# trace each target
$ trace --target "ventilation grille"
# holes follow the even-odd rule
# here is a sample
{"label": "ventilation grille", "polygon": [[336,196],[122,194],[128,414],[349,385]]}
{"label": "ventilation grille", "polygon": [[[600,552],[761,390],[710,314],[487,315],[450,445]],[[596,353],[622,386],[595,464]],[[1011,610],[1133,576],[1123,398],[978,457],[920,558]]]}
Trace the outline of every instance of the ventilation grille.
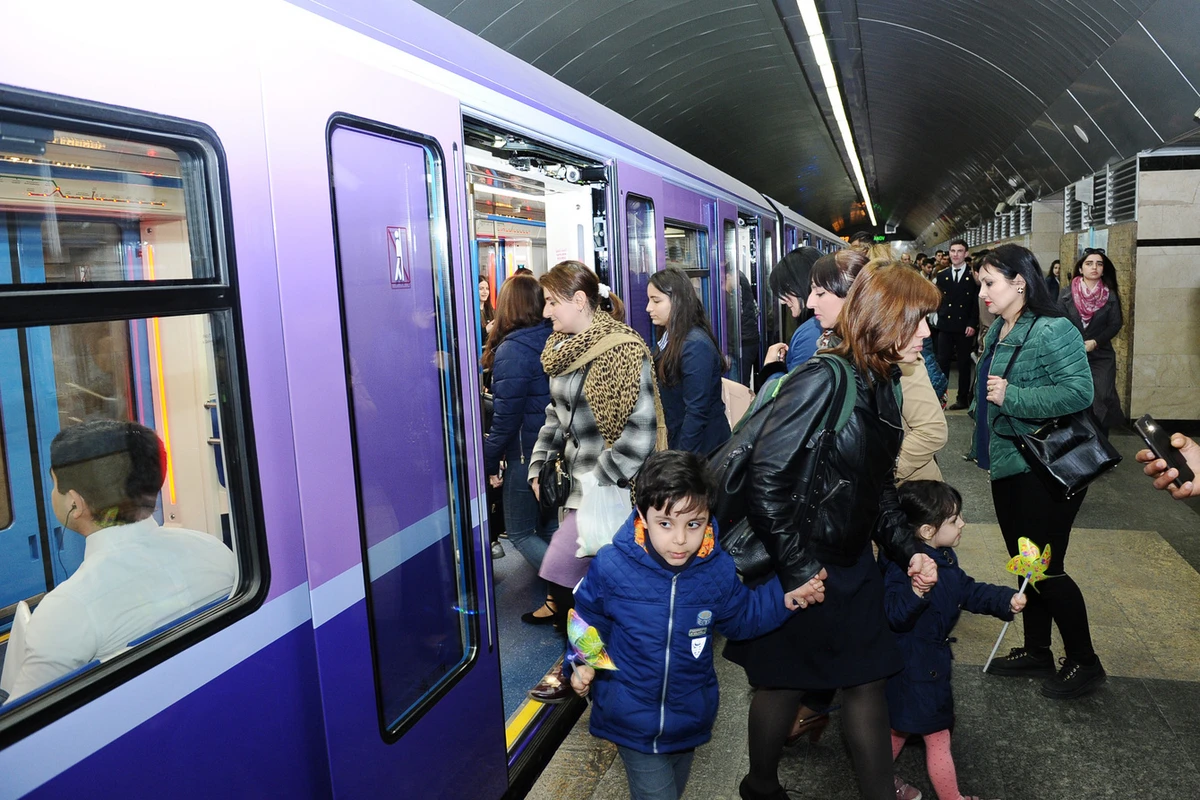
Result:
{"label": "ventilation grille", "polygon": [[1106,208],[1105,221],[1109,224],[1137,220],[1137,201],[1138,177],[1137,158],[1135,157],[1124,162],[1109,167],[1106,184]]}
{"label": "ventilation grille", "polygon": [[1068,185],[1064,191],[1064,233],[1068,233],[1083,230],[1083,208],[1082,204],[1076,201],[1075,190],[1074,185]]}
{"label": "ventilation grille", "polygon": [[1094,174],[1094,202],[1089,211],[1089,220],[1090,226],[1106,225],[1108,168]]}
{"label": "ventilation grille", "polygon": [[1033,210],[1031,204],[1020,206],[1018,211],[1019,217],[1019,231],[1020,235],[1025,235],[1031,233],[1032,223],[1032,216]]}

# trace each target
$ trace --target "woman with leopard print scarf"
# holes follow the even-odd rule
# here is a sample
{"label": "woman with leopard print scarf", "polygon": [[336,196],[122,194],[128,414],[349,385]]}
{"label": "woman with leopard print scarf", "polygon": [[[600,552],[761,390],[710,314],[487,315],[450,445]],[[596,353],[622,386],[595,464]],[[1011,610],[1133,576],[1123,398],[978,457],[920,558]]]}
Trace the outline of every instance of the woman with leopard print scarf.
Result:
{"label": "woman with leopard print scarf", "polygon": [[573,602],[572,589],[587,571],[591,557],[576,557],[577,535],[575,512],[582,501],[579,477],[591,472],[601,485],[630,485],[646,458],[657,449],[666,449],[666,430],[648,346],[638,334],[622,322],[623,311],[619,299],[600,284],[594,273],[579,261],[562,261],[539,279],[547,299],[544,314],[554,326],[542,355],[542,364],[550,378],[551,403],[546,407],[546,421],[535,444],[527,473],[535,494],[539,493],[538,476],[544,461],[561,452],[573,478],[574,488],[564,507],[565,515],[551,542],[538,574],[549,583],[557,627],[564,631],[566,615]]}

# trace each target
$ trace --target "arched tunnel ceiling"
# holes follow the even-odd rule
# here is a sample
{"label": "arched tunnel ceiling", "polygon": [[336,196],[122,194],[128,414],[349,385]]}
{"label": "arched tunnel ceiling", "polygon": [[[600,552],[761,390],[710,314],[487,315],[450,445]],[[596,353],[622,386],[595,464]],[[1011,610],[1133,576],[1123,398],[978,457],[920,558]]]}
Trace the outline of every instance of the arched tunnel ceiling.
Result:
{"label": "arched tunnel ceiling", "polygon": [[[1196,0],[903,0],[817,0],[880,221],[889,220],[929,241],[964,228],[1021,187],[1027,200],[1048,194],[1108,164],[1193,131],[1200,98],[1200,20]],[[858,195],[826,122],[829,111],[794,0],[417,0],[429,8],[824,225],[842,230]],[[819,86],[810,89],[805,69]]]}

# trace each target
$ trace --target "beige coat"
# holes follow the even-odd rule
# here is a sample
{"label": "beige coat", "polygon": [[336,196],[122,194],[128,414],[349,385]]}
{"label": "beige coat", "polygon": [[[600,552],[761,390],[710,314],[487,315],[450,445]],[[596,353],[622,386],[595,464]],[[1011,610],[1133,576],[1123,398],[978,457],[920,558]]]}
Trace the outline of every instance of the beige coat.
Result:
{"label": "beige coat", "polygon": [[942,408],[930,381],[923,359],[919,356],[918,361],[912,364],[900,364],[901,372],[900,386],[903,397],[902,420],[905,432],[895,471],[897,484],[911,480],[942,480],[942,475],[934,457],[946,445],[948,438],[948,428]]}

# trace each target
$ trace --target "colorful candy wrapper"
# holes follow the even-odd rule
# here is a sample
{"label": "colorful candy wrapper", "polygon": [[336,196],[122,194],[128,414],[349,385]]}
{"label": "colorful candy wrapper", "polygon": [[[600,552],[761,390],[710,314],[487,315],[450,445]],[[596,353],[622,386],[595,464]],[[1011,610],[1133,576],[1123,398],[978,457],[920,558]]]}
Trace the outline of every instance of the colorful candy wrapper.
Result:
{"label": "colorful candy wrapper", "polygon": [[[1048,543],[1043,552],[1031,541],[1025,537],[1019,537],[1018,542],[1018,555],[1013,556],[1006,566],[1007,571],[1024,578],[1018,593],[1022,595],[1029,584],[1038,582],[1046,577],[1045,573],[1051,558],[1051,549]],[[986,673],[1011,623],[1006,621],[983,669]]]}
{"label": "colorful candy wrapper", "polygon": [[588,624],[573,608],[568,611],[567,630],[569,646],[568,659],[575,664],[585,664],[596,669],[617,670],[616,665],[608,654],[596,628]]}

